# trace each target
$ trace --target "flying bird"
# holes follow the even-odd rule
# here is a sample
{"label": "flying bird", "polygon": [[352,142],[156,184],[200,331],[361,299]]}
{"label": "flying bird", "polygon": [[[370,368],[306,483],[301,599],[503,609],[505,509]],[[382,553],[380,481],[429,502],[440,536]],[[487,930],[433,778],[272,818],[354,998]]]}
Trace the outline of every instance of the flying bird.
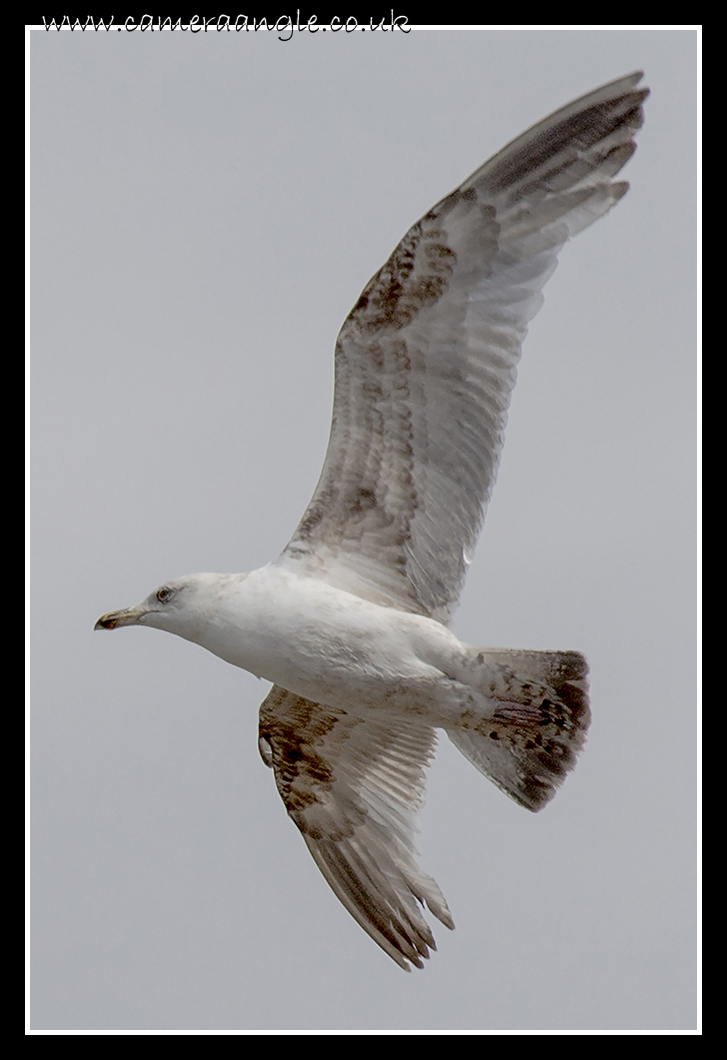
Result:
{"label": "flying bird", "polygon": [[143,625],[174,633],[274,684],[259,710],[259,747],[289,814],[333,891],[365,931],[401,968],[420,967],[436,944],[422,907],[451,929],[455,926],[441,890],[416,862],[414,817],[423,797],[425,770],[433,755],[437,728],[442,730],[471,763],[524,808],[537,812],[550,800],[576,761],[590,721],[586,659],[577,652],[479,648],[462,642],[448,629],[494,483],[521,346],[563,244],[612,208],[629,186],[613,180],[631,156],[648,89],[638,88],[640,72],[599,87],[559,110],[510,142],[414,225],[363,291],[339,332],[335,350],[335,386],[331,434],[319,483],[296,531],[281,555],[262,569],[240,574],[196,574],[167,582],[134,607],[104,614],[95,628]]}

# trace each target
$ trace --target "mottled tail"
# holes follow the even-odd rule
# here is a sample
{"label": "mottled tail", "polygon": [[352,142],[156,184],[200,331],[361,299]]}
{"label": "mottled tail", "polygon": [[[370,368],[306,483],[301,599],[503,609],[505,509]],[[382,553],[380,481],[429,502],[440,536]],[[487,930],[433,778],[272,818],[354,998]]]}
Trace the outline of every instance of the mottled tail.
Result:
{"label": "mottled tail", "polygon": [[588,668],[585,658],[577,652],[555,652],[484,650],[475,653],[468,664],[469,686],[485,694],[493,709],[487,718],[464,717],[457,726],[446,729],[449,738],[473,765],[518,803],[532,811],[538,811],[553,797],[568,772],[574,768],[577,756],[584,743],[590,719],[587,678]]}

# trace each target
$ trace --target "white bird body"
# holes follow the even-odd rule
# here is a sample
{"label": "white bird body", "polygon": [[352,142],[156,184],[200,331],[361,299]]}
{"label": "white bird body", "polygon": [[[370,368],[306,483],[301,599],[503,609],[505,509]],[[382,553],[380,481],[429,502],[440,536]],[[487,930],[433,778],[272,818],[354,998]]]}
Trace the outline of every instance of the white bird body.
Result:
{"label": "white bird body", "polygon": [[140,623],[155,626],[197,643],[229,663],[308,698],[356,712],[381,709],[384,702],[413,703],[431,683],[443,679],[445,670],[461,663],[466,649],[444,625],[424,616],[386,608],[336,588],[319,579],[298,574],[273,563],[252,572],[234,575],[198,574],[165,586],[179,596],[180,607],[174,607],[171,599],[161,608],[153,594],[139,609],[148,608]]}
{"label": "white bird body", "polygon": [[[201,646],[227,662],[310,700],[358,715],[392,713],[424,719],[430,724],[445,728],[462,723],[463,712],[474,712],[481,721],[492,717],[501,700],[493,696],[500,674],[500,663],[488,664],[488,657],[499,658],[503,650],[476,648],[463,643],[444,625],[424,616],[394,610],[357,597],[315,578],[299,575],[275,563],[245,574],[195,574],[162,587],[169,597],[161,603],[155,593],[129,612],[135,624],[148,625],[173,633]],[[468,683],[476,675],[477,688]]]}
{"label": "white bird body", "polygon": [[141,624],[175,633],[275,685],[260,708],[260,749],[292,819],[333,890],[363,928],[401,967],[420,966],[435,944],[418,902],[452,928],[452,917],[435,882],[423,873],[413,857],[414,820],[439,727],[478,769],[526,809],[541,810],[575,764],[590,720],[584,657],[577,652],[483,649],[461,643],[448,628],[493,488],[521,346],[563,244],[608,211],[629,187],[612,179],[631,157],[647,90],[637,88],[639,73],[601,87],[561,109],[512,141],[414,224],[364,291],[338,334],[332,433],[317,490],[285,551],[272,564],[246,574],[194,574],[162,586],[136,607],[103,615],[96,628]]}

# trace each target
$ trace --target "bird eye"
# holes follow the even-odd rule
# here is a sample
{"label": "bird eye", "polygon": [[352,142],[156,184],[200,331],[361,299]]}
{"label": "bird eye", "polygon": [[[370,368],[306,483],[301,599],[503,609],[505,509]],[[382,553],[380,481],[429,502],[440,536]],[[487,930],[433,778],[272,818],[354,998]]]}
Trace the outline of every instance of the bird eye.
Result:
{"label": "bird eye", "polygon": [[156,596],[160,602],[165,603],[169,601],[174,594],[174,590],[169,587],[162,587],[157,591]]}

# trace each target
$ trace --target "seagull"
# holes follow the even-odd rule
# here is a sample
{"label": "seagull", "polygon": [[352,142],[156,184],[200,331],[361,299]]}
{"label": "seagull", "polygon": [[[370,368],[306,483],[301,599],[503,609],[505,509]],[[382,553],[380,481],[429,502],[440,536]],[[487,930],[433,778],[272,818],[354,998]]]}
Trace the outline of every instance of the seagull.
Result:
{"label": "seagull", "polygon": [[450,929],[455,926],[441,890],[416,862],[415,819],[439,728],[474,766],[521,806],[536,812],[546,805],[575,763],[590,721],[586,659],[577,651],[539,651],[477,647],[461,642],[449,628],[493,487],[522,343],[563,244],[607,212],[626,192],[629,184],[613,180],[632,155],[648,89],[637,87],[643,75],[640,71],[607,84],[570,103],[514,139],[414,224],[364,290],[340,330],[335,349],[335,385],[331,433],[320,480],[294,535],[280,556],[261,569],[239,574],[194,574],[164,583],[136,606],[103,614],[96,629],[141,625],[171,632],[274,684],[259,711],[259,747],[287,810],[329,886],[363,929],[402,969],[420,968],[436,945],[423,907]]}

